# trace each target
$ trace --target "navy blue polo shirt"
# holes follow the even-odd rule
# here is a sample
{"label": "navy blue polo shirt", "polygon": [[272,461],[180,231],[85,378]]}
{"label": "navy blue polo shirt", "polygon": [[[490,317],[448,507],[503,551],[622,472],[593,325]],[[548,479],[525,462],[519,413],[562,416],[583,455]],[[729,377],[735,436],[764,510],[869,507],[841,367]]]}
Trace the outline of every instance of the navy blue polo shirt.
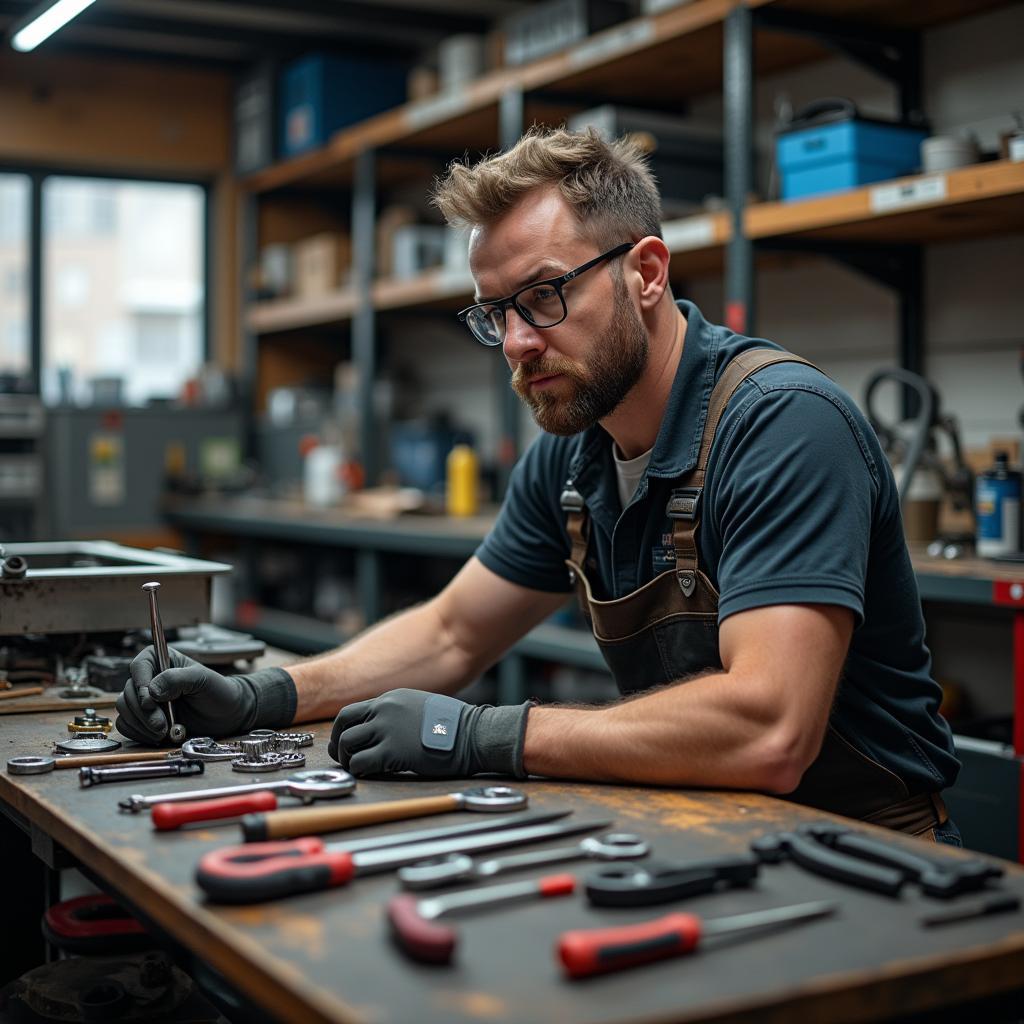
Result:
{"label": "navy blue polo shirt", "polygon": [[[700,566],[720,594],[719,621],[744,610],[776,604],[831,604],[848,608],[855,614],[855,629],[833,711],[833,724],[861,751],[901,775],[915,793],[951,786],[959,769],[948,724],[937,714],[942,692],[931,677],[918,589],[904,538],[897,490],[887,461],[869,424],[848,395],[819,371],[800,363],[768,365],[740,385],[723,414],[709,458],[698,538]],[[571,548],[559,495],[569,478],[584,498],[592,520],[587,572],[596,599],[616,599],[631,593],[671,566],[672,522],[664,512],[672,489],[696,462],[712,389],[727,363],[743,350],[780,347],[707,322],[693,303],[677,303],[688,323],[683,352],[645,477],[624,510],[619,500],[610,436],[598,425],[570,438],[541,434],[516,464],[497,523],[475,553],[496,574],[522,586],[550,592],[571,591],[565,563]]]}

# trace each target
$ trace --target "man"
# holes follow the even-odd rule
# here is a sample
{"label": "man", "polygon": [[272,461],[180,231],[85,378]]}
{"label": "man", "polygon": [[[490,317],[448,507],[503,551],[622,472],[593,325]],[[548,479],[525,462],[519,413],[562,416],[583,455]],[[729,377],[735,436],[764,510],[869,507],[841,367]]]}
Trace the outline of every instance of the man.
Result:
{"label": "man", "polygon": [[[498,522],[478,551],[440,595],[365,632],[342,649],[290,667],[228,680],[175,654],[175,667],[155,680],[152,654],[140,654],[119,705],[118,729],[136,739],[159,743],[167,729],[158,701],[176,698],[178,718],[191,730],[220,735],[336,715],[329,753],[357,775],[411,771],[436,777],[496,773],[766,791],[917,834],[958,842],[938,794],[957,776],[950,731],[941,717],[893,477],[870,428],[851,400],[819,371],[773,344],[709,324],[692,303],[672,301],[656,185],[641,157],[626,144],[606,144],[594,133],[536,130],[503,155],[451,168],[434,197],[449,221],[471,225],[470,262],[479,300],[459,315],[479,342],[503,349],[516,390],[544,431],[516,466]],[[475,707],[448,696],[480,675],[520,637],[556,610],[574,587],[625,699],[604,707]]]}

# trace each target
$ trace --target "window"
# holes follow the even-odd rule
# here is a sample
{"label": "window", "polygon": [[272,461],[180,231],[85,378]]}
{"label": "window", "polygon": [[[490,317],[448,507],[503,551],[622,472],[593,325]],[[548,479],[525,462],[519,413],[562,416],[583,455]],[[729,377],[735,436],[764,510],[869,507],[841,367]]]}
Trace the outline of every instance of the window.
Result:
{"label": "window", "polygon": [[205,280],[204,232],[206,195],[198,185],[53,176],[43,179],[42,285],[43,309],[41,386],[46,401],[90,401],[95,380],[119,379],[121,394],[127,404],[143,404],[149,399],[177,396],[185,380],[196,373],[204,360]]}
{"label": "window", "polygon": [[30,178],[25,175],[0,173],[0,326],[0,377],[25,377],[30,370],[29,301],[29,244]]}

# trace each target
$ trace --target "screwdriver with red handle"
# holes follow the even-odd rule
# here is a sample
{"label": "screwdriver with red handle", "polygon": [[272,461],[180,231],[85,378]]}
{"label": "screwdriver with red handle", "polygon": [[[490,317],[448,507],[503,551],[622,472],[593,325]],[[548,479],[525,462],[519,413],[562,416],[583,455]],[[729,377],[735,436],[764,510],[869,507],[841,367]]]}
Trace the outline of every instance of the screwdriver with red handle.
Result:
{"label": "screwdriver with red handle", "polygon": [[785,907],[704,921],[694,914],[674,913],[639,924],[567,931],[560,936],[557,947],[557,954],[567,974],[574,979],[622,969],[666,958],[694,952],[703,937],[766,928],[831,915],[839,907],[835,901],[814,901]]}

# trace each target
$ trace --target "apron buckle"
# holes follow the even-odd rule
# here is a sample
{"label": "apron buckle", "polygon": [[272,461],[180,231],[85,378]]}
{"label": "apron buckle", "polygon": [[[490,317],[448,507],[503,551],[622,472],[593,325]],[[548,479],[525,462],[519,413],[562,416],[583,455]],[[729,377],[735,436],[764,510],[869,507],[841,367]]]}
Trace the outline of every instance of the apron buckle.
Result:
{"label": "apron buckle", "polygon": [[666,515],[673,519],[682,519],[692,521],[696,520],[702,488],[698,487],[684,487],[673,490],[666,508]]}
{"label": "apron buckle", "polygon": [[575,570],[570,568],[568,571],[568,577],[570,586],[575,586],[577,579],[577,574]]}
{"label": "apron buckle", "polygon": [[677,579],[682,592],[687,599],[692,596],[695,590],[696,584],[696,575],[694,571],[690,570],[682,570],[677,573]]}

